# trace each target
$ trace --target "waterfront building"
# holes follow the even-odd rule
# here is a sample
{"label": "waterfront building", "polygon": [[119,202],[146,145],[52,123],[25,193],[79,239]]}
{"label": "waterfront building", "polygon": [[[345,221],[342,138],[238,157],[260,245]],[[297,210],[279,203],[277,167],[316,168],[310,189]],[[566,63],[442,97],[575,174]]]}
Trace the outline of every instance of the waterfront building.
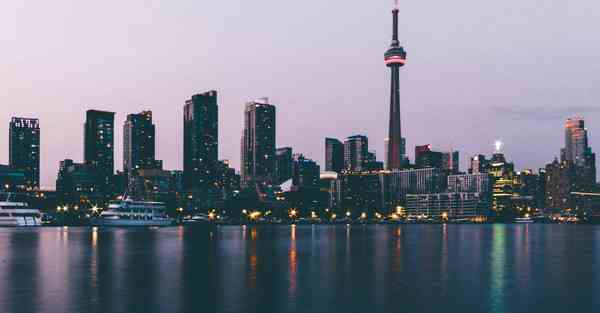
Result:
{"label": "waterfront building", "polygon": [[333,138],[325,138],[325,170],[328,171],[339,173],[344,169],[344,144],[340,140]]}
{"label": "waterfront building", "polygon": [[12,117],[9,128],[9,164],[13,169],[22,170],[25,174],[25,185],[27,189],[39,189],[40,185],[40,129],[39,120],[30,118]]}
{"label": "waterfront building", "polygon": [[390,170],[400,170],[404,161],[404,155],[402,152],[402,139],[401,124],[400,101],[399,71],[400,67],[404,66],[406,61],[406,53],[404,49],[400,44],[398,38],[398,14],[399,10],[397,6],[392,10],[393,18],[393,32],[392,41],[389,49],[385,52],[384,59],[386,66],[390,68],[391,74],[391,89],[388,137],[387,156],[387,168]]}
{"label": "waterfront building", "polygon": [[142,199],[148,201],[173,202],[176,200],[178,195],[184,191],[183,184],[183,176],[181,171],[173,171],[158,169],[139,169],[136,174],[130,179],[130,195],[137,199]]}
{"label": "waterfront building", "polygon": [[184,111],[184,144],[183,163],[184,185],[185,189],[204,195],[208,193],[214,188],[217,177],[218,147],[218,112],[217,91],[212,90],[201,94],[195,94],[190,99],[185,102]]}
{"label": "waterfront building", "polygon": [[484,173],[478,174],[469,174],[449,175],[447,179],[448,180],[447,187],[449,192],[454,193],[480,193],[483,197],[487,196],[491,196],[492,192],[493,180],[492,175]]}
{"label": "waterfront building", "polygon": [[346,172],[338,175],[340,194],[338,212],[341,218],[348,211],[351,216],[356,218],[364,212],[370,215],[375,212],[379,212],[383,210],[384,206],[381,181],[377,172]]}
{"label": "waterfront building", "polygon": [[240,191],[240,176],[236,173],[234,168],[230,167],[229,160],[220,160],[218,163],[218,169],[217,171],[218,175],[217,184],[219,188],[220,194],[218,198],[220,200],[226,200],[232,198],[236,192]]}
{"label": "waterfront building", "polygon": [[84,163],[76,163],[70,159],[66,159],[60,162],[56,183],[57,198],[59,203],[65,205],[85,207],[89,208],[96,204],[102,204],[105,200],[105,196],[99,184],[103,183],[104,173],[97,167]]}
{"label": "waterfront building", "polygon": [[367,171],[370,159],[368,147],[368,138],[363,135],[355,135],[347,138],[344,142],[344,164],[345,170],[354,172]]}
{"label": "waterfront building", "polygon": [[431,145],[428,145],[415,146],[415,163],[416,167],[421,168],[434,167],[440,169],[444,173],[448,175],[453,174],[459,174],[459,152],[455,151],[445,152],[433,151]]}
{"label": "waterfront building", "polygon": [[293,152],[291,147],[285,147],[283,148],[278,148],[276,151],[276,175],[275,184],[281,184],[288,180],[292,178],[293,164]]}
{"label": "waterfront building", "polygon": [[320,179],[320,166],[314,161],[305,157],[301,154],[295,154],[293,157],[293,167],[292,182],[294,187],[299,189],[302,188],[318,188]]}
{"label": "waterfront building", "polygon": [[274,105],[270,104],[268,98],[264,98],[247,103],[245,107],[244,116],[244,127],[242,139],[241,168],[242,183],[247,186],[253,183],[262,184],[272,184],[275,178],[276,122],[276,109]]}
{"label": "waterfront building", "polygon": [[555,211],[573,208],[572,192],[577,191],[576,168],[574,163],[564,160],[560,161],[556,158],[552,163],[548,164],[545,169],[546,175],[545,194],[546,192],[546,208]]}
{"label": "waterfront building", "polygon": [[585,127],[585,122],[583,118],[579,117],[566,119],[565,126],[565,146],[561,151],[561,160],[573,163],[576,167],[576,174],[578,182],[578,187],[579,191],[587,190],[588,191],[592,190],[596,182],[596,157],[589,145],[587,129]]}
{"label": "waterfront building", "polygon": [[468,172],[469,174],[473,174],[488,173],[489,171],[489,162],[484,155],[478,154],[480,155],[476,155],[470,159],[470,166]]}
{"label": "waterfront building", "polygon": [[0,191],[25,192],[29,187],[27,173],[23,170],[14,168],[8,165],[4,165],[0,164]]}
{"label": "waterfront building", "polygon": [[443,182],[444,176],[438,168],[425,168],[421,169],[412,169],[396,171],[386,171],[378,173],[382,190],[382,195],[385,207],[392,209],[399,205],[405,205],[406,194],[429,194],[442,192],[445,183]]}
{"label": "waterfront building", "polygon": [[408,216],[423,216],[440,220],[445,219],[470,219],[483,218],[488,215],[488,203],[483,199],[479,193],[467,192],[457,192],[453,193],[417,194],[411,194],[407,195],[405,211]]}
{"label": "waterfront building", "polygon": [[506,216],[514,213],[515,207],[513,200],[516,185],[515,182],[515,177],[514,164],[506,161],[504,154],[498,151],[495,152],[489,162],[489,172],[494,179],[492,199],[492,208],[496,214]]}
{"label": "waterfront building", "polygon": [[123,169],[125,173],[131,174],[140,169],[162,169],[162,161],[156,160],[156,128],[152,120],[152,111],[144,111],[140,113],[128,115],[123,127]]}
{"label": "waterfront building", "polygon": [[110,184],[114,171],[114,117],[115,113],[95,110],[88,110],[86,113],[86,118],[84,134],[84,160],[86,165],[94,168],[98,175],[97,176],[98,181],[95,185],[108,197],[111,189]]}

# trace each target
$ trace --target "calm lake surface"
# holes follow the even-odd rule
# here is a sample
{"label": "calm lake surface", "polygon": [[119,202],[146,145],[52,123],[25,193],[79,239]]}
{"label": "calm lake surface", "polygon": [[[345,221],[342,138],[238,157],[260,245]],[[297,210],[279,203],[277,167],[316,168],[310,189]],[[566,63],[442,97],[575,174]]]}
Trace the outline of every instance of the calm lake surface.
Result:
{"label": "calm lake surface", "polygon": [[497,225],[311,226],[224,226],[211,230],[199,228],[117,229],[74,228],[0,229],[0,312],[243,312],[495,312],[600,312],[600,227],[572,225]]}

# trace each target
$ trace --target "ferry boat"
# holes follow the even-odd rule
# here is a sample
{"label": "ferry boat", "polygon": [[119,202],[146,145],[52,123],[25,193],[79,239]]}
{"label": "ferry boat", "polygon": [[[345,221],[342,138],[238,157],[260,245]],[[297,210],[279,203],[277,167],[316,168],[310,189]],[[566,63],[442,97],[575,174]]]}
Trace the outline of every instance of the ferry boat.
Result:
{"label": "ferry boat", "polygon": [[534,219],[529,216],[531,215],[527,214],[526,213],[524,217],[515,218],[515,223],[534,223]]}
{"label": "ferry boat", "polygon": [[16,200],[14,195],[8,194],[4,200],[0,200],[0,227],[15,227],[38,226],[42,226],[41,212],[37,209],[33,209],[29,208],[28,203],[24,201]]}
{"label": "ferry boat", "polygon": [[168,217],[166,213],[166,208],[163,202],[157,202],[135,201],[129,198],[111,202],[106,210],[102,212],[99,216],[90,220],[91,226],[169,226],[174,224],[174,219]]}

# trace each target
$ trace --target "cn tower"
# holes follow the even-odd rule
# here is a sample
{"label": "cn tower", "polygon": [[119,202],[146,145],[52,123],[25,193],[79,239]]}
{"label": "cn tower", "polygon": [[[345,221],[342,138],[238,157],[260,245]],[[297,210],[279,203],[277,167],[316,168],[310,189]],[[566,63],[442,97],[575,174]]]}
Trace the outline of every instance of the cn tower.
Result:
{"label": "cn tower", "polygon": [[391,69],[391,92],[390,107],[388,143],[387,152],[388,166],[387,170],[401,169],[402,165],[403,157],[401,149],[402,143],[400,104],[399,71],[400,67],[404,66],[406,58],[406,53],[403,47],[399,45],[398,34],[398,5],[396,1],[393,11],[393,36],[391,45],[384,55],[385,65]]}

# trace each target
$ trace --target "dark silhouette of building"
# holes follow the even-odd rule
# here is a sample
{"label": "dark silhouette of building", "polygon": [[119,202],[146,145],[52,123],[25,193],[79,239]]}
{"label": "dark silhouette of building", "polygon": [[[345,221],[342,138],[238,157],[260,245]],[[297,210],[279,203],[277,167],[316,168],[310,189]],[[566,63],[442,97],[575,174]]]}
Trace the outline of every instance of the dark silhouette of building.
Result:
{"label": "dark silhouette of building", "polygon": [[579,191],[590,191],[595,187],[596,181],[596,158],[595,153],[593,153],[588,141],[588,133],[586,128],[584,119],[580,117],[568,118],[565,123],[565,146],[561,151],[561,161],[565,161],[573,163],[575,166],[578,183]]}
{"label": "dark silhouette of building", "polygon": [[184,109],[184,155],[183,159],[184,169],[184,185],[187,190],[193,190],[202,193],[207,192],[215,187],[215,183],[217,179],[218,155],[218,115],[217,92],[213,90],[202,94],[193,95],[190,100],[186,101]]}
{"label": "dark silhouette of building", "polygon": [[314,161],[310,159],[306,158],[301,154],[295,154],[293,158],[293,173],[292,178],[293,186],[299,188],[318,188],[320,179],[320,166]]}
{"label": "dark silhouette of building", "polygon": [[12,166],[4,165],[0,164],[0,191],[21,192],[26,192],[28,188],[27,181],[27,176],[25,171],[11,167]]}
{"label": "dark silhouette of building", "polygon": [[572,208],[573,204],[571,193],[577,190],[576,167],[574,163],[566,160],[559,161],[557,158],[551,163],[546,166],[546,184],[545,188],[546,194],[546,207],[551,210],[562,210]]}
{"label": "dark silhouette of building", "polygon": [[275,177],[276,117],[276,110],[275,106],[269,103],[268,98],[264,98],[246,104],[244,115],[244,127],[242,139],[241,168],[242,184],[247,185],[252,183],[265,184],[273,184]]}
{"label": "dark silhouette of building", "polygon": [[39,119],[13,117],[10,123],[9,130],[9,164],[13,169],[22,170],[25,174],[25,185],[27,189],[39,189],[40,183],[40,134]]}
{"label": "dark silhouette of building", "polygon": [[162,161],[156,160],[155,136],[156,128],[152,121],[152,111],[144,111],[137,114],[129,114],[123,128],[123,169],[126,173],[130,174],[140,169],[162,169]]}
{"label": "dark silhouette of building", "polygon": [[404,156],[402,152],[402,140],[401,125],[400,102],[399,69],[405,64],[406,58],[406,53],[403,47],[399,45],[398,34],[398,14],[399,10],[396,6],[392,11],[393,15],[393,36],[391,45],[384,55],[385,64],[391,69],[391,89],[389,121],[389,127],[387,157],[387,166],[389,170],[400,169],[404,161]]}
{"label": "dark silhouette of building", "polygon": [[340,173],[344,168],[344,144],[337,139],[333,138],[325,138],[325,170],[328,171]]}
{"label": "dark silhouette of building", "polygon": [[431,145],[422,145],[415,147],[415,165],[419,168],[425,168],[432,167],[440,169],[444,168],[443,167],[443,153],[431,150]]}
{"label": "dark silhouette of building", "polygon": [[368,138],[362,135],[355,135],[347,138],[344,143],[344,166],[347,171],[355,171],[353,172],[368,171],[367,166],[369,161]]}
{"label": "dark silhouette of building", "polygon": [[292,178],[293,164],[293,155],[291,147],[286,147],[282,148],[278,148],[276,151],[276,178],[275,183],[280,184]]}
{"label": "dark silhouette of building", "polygon": [[473,174],[488,173],[489,171],[489,162],[484,155],[479,154],[471,158],[470,161],[469,174]]}
{"label": "dark silhouette of building", "polygon": [[89,208],[96,204],[100,204],[104,202],[105,196],[99,185],[104,174],[99,171],[98,168],[87,164],[76,163],[69,159],[66,159],[60,162],[56,183],[56,190],[59,203],[65,205],[85,207]]}
{"label": "dark silhouette of building", "polygon": [[84,156],[85,164],[94,168],[98,175],[98,186],[106,196],[109,196],[110,190],[110,184],[114,171],[114,117],[115,113],[95,110],[88,110],[86,113],[86,118],[84,134]]}

